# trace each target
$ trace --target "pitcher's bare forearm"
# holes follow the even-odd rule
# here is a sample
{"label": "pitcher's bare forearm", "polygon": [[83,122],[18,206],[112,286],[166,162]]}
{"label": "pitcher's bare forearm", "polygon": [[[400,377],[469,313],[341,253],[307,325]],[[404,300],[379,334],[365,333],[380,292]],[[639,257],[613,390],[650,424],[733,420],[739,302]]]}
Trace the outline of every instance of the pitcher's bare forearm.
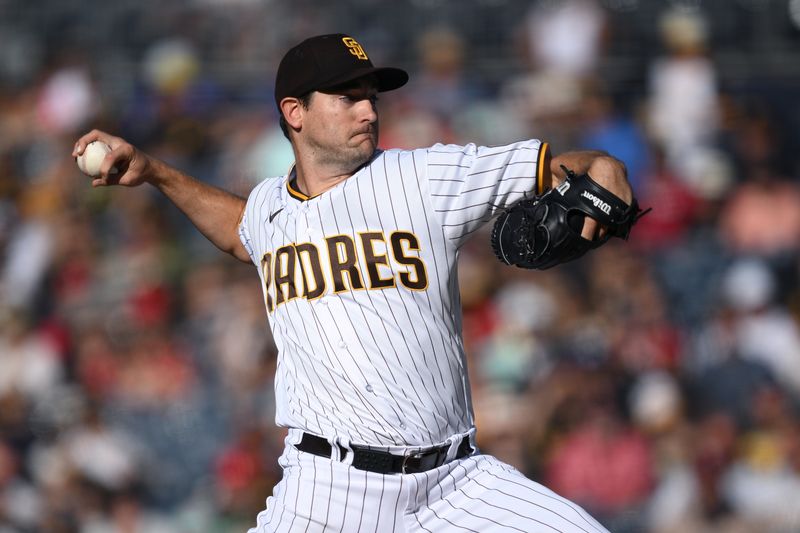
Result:
{"label": "pitcher's bare forearm", "polygon": [[246,203],[245,199],[197,180],[139,150],[123,139],[95,129],[84,135],[76,142],[72,154],[76,158],[81,155],[90,142],[99,141],[106,143],[111,149],[100,166],[100,173],[91,181],[94,187],[116,186],[135,187],[148,182],[157,188],[171,200],[212,243],[222,250],[245,262],[250,262],[250,257],[239,239],[238,228]]}
{"label": "pitcher's bare forearm", "polygon": [[549,150],[545,153],[544,171],[540,191],[546,191],[557,186],[566,178],[566,174],[561,165],[563,165],[579,174],[586,173],[594,160],[600,157],[609,157],[607,153],[602,151],[588,150],[584,151],[579,151],[567,152],[553,156]]}
{"label": "pitcher's bare forearm", "polygon": [[250,258],[238,236],[238,226],[243,214],[246,203],[245,199],[218,188],[199,181],[158,160],[151,158],[152,170],[145,180],[157,188],[181,210],[205,237],[222,250],[245,262],[250,262]]}
{"label": "pitcher's bare forearm", "polygon": [[608,153],[602,151],[592,150],[587,150],[583,151],[578,151],[566,152],[553,156],[550,167],[552,172],[554,181],[556,186],[566,178],[566,174],[562,167],[562,165],[573,171],[577,174],[582,174],[587,172],[596,159],[606,157],[610,157]]}

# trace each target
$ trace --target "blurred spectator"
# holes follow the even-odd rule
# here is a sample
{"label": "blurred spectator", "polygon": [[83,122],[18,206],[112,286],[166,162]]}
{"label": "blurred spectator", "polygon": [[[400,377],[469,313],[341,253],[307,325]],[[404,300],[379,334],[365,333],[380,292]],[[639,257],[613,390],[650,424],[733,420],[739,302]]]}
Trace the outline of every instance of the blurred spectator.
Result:
{"label": "blurred spectator", "polygon": [[272,464],[267,464],[264,459],[265,452],[277,452],[268,447],[263,431],[258,428],[252,428],[242,432],[235,441],[220,453],[216,460],[215,468],[216,480],[216,497],[220,506],[224,513],[235,516],[244,521],[248,521],[263,508],[263,497],[280,478]]}
{"label": "blurred spectator", "polygon": [[77,129],[85,126],[98,110],[99,96],[89,76],[88,68],[80,62],[68,59],[68,62],[54,70],[46,79],[41,90],[37,107],[37,115],[39,126],[43,131],[51,133],[71,133]]}
{"label": "blurred spectator", "polygon": [[[627,425],[616,410],[614,392],[609,381],[605,380],[600,382],[586,383],[593,389],[584,393],[584,420],[566,434],[552,451],[546,470],[546,485],[558,493],[582,505],[606,522],[624,521],[628,513],[638,512],[638,506],[643,504],[650,493],[654,481],[650,446],[641,434]],[[615,531],[622,528],[610,526]]]}
{"label": "blurred spectator", "polygon": [[800,515],[796,507],[786,503],[800,501],[800,473],[795,458],[798,436],[797,424],[793,421],[788,400],[779,389],[762,389],[752,403],[754,428],[742,437],[739,455],[722,480],[722,493],[732,509],[765,531],[792,531],[800,527]]}
{"label": "blurred spectator", "polygon": [[734,189],[722,208],[719,226],[722,237],[733,251],[743,255],[759,255],[766,258],[774,258],[797,251],[800,246],[800,187],[794,182],[776,175],[769,167],[758,167],[748,176],[746,181]]}
{"label": "blurred spectator", "polygon": [[520,122],[524,127],[523,134],[547,140],[560,151],[574,148],[581,140],[578,135],[582,112],[584,93],[584,82],[595,74],[600,56],[606,19],[605,13],[595,0],[569,0],[561,2],[538,2],[529,9],[522,23],[522,29],[527,70],[505,80],[501,88],[501,99],[515,118],[511,123]]}
{"label": "blurred spectator", "polygon": [[585,82],[582,110],[583,116],[582,136],[579,140],[579,146],[585,149],[601,150],[612,153],[626,165],[629,180],[638,198],[641,198],[644,173],[649,163],[650,156],[644,132],[627,110],[617,109],[611,95],[601,81],[592,79]]}
{"label": "blurred spectator", "polygon": [[442,119],[449,119],[473,103],[480,94],[480,80],[469,79],[464,67],[467,44],[463,38],[455,29],[447,27],[439,27],[427,30],[419,35],[416,44],[420,71],[413,76],[415,81],[409,92],[405,97],[415,101],[424,114],[431,114]]}
{"label": "blurred spectator", "polygon": [[133,340],[121,364],[118,384],[115,394],[115,399],[128,408],[158,411],[167,406],[190,398],[196,383],[195,372],[190,360],[173,339],[163,334],[146,334],[142,332],[140,337]]}
{"label": "blurred spectator", "polygon": [[634,262],[632,268],[641,268],[639,275],[628,279],[627,296],[618,295],[618,311],[627,315],[625,329],[620,328],[618,323],[609,324],[611,352],[618,364],[629,371],[640,373],[655,369],[673,369],[679,366],[683,353],[683,338],[680,330],[669,318],[664,294],[651,274],[641,266],[637,267]]}
{"label": "blurred spectator", "polygon": [[501,97],[504,105],[522,126],[522,130],[525,134],[548,140],[554,147],[575,147],[583,94],[581,82],[574,77],[557,72],[545,71],[533,71],[508,79],[501,88]]}
{"label": "blurred spectator", "polygon": [[698,420],[691,450],[692,472],[688,487],[691,491],[689,495],[695,503],[685,510],[685,514],[675,514],[672,525],[679,528],[695,528],[700,531],[720,531],[732,533],[752,531],[752,525],[734,512],[726,505],[721,490],[721,480],[732,463],[735,451],[737,434],[735,425],[730,417],[718,412],[711,412]]}
{"label": "blurred spectator", "polygon": [[[698,413],[726,412],[742,429],[751,425],[751,406],[756,396],[764,389],[773,387],[777,380],[783,379],[767,358],[784,352],[773,353],[769,347],[771,339],[744,335],[743,322],[752,320],[756,330],[762,322],[759,317],[769,305],[774,287],[774,279],[765,265],[757,261],[741,261],[732,265],[723,277],[719,292],[719,306],[716,310],[716,316],[711,318],[700,328],[693,356],[686,363],[697,374],[691,383],[694,394],[692,404]],[[748,352],[747,344],[766,344],[766,351]],[[790,364],[791,356],[783,364]],[[783,314],[777,308],[773,308],[779,314]],[[765,325],[770,323],[766,316]]]}
{"label": "blurred spectator", "polygon": [[82,524],[81,531],[87,533],[175,533],[177,529],[175,525],[171,523],[169,519],[143,505],[140,499],[131,493],[122,493],[111,497],[105,513],[88,517]]}
{"label": "blurred spectator", "polygon": [[579,78],[594,73],[601,54],[606,21],[606,16],[596,0],[566,0],[559,2],[538,2],[531,8],[526,17],[526,33],[528,48],[532,66],[536,69],[561,73]]}
{"label": "blurred spectator", "polygon": [[655,146],[650,159],[650,166],[644,169],[636,193],[639,204],[645,208],[652,207],[652,211],[640,219],[631,235],[631,243],[637,247],[652,252],[667,249],[680,244],[685,238],[703,211],[704,205],[701,198],[688,187],[669,166],[663,150]]}
{"label": "blurred spectator", "polygon": [[139,446],[133,436],[111,428],[104,423],[95,408],[89,408],[82,423],[67,433],[63,438],[65,452],[74,468],[82,477],[111,492],[119,492],[134,485],[140,473],[136,467],[137,463],[141,463],[141,451],[137,450]]}
{"label": "blurred spectator", "polygon": [[254,184],[266,178],[283,175],[294,161],[294,154],[290,145],[286,140],[277,122],[277,117],[273,118],[270,112],[255,113],[251,111],[230,110],[228,115],[218,118],[213,129],[214,141],[219,147],[220,152],[217,171],[213,179],[214,183],[239,194],[246,195]]}
{"label": "blurred spectator", "polygon": [[497,318],[498,310],[492,297],[500,281],[497,277],[498,265],[494,261],[493,253],[474,239],[464,245],[459,266],[459,288],[462,301],[464,328],[464,340],[468,356],[472,356],[497,326]]}
{"label": "blurred spectator", "polygon": [[735,352],[745,359],[755,361],[766,366],[794,397],[800,398],[800,328],[792,315],[776,302],[776,281],[773,273],[765,263],[757,260],[743,260],[733,264],[723,279],[722,288],[724,301],[732,307],[735,313]]}
{"label": "blurred spectator", "polygon": [[454,136],[446,120],[426,112],[419,108],[418,104],[411,102],[401,102],[388,108],[382,120],[389,125],[382,130],[380,144],[385,147],[414,148],[431,145],[437,142],[454,142]]}
{"label": "blurred spectator", "polygon": [[[641,372],[654,369],[668,369],[677,366],[682,355],[682,338],[677,326],[671,322],[666,309],[667,304],[663,290],[656,281],[651,267],[629,247],[617,246],[618,243],[611,243],[585,260],[589,266],[587,279],[589,299],[604,326],[608,354],[623,368],[632,372]],[[615,265],[611,269],[606,265]]]}
{"label": "blurred spectator", "polygon": [[731,155],[735,160],[739,177],[743,180],[770,181],[774,180],[783,181],[785,175],[796,169],[791,162],[787,161],[786,142],[780,121],[771,115],[780,112],[778,106],[771,110],[768,106],[747,100],[741,101],[729,99],[727,114],[727,137],[726,142],[731,143]]}
{"label": "blurred spectator", "polygon": [[758,393],[766,387],[774,386],[774,380],[768,368],[756,362],[744,360],[736,356],[731,356],[718,364],[710,366],[694,380],[690,384],[692,394],[691,399],[695,411],[701,414],[706,414],[716,412],[724,413],[737,423],[741,429],[750,426],[750,404]]}
{"label": "blurred spectator", "polygon": [[74,341],[76,349],[75,366],[76,379],[90,400],[99,402],[108,401],[112,396],[118,385],[121,363],[109,339],[102,331],[94,329],[88,329],[80,332],[78,337]]}
{"label": "blurred spectator", "polygon": [[0,390],[0,397],[16,393],[20,394],[28,400],[33,401],[41,397],[63,377],[64,371],[60,355],[52,343],[36,329],[30,318],[21,312],[8,311],[0,320]]}
{"label": "blurred spectator", "polygon": [[[529,383],[542,379],[549,372],[550,364],[547,352],[537,335],[550,327],[559,311],[557,302],[547,288],[533,282],[520,282],[507,284],[495,295],[496,317],[496,325],[490,336],[485,339],[478,349],[477,353],[480,360],[480,374],[486,378],[486,385],[494,389],[505,390],[520,390]],[[535,308],[535,314],[528,311]]]}
{"label": "blurred spectator", "polygon": [[32,306],[40,288],[51,258],[53,242],[53,236],[51,228],[46,221],[38,217],[30,217],[25,219],[11,231],[8,240],[6,258],[0,266],[0,295],[4,306],[27,310]]}
{"label": "blurred spectator", "polygon": [[[35,529],[41,510],[41,502],[39,494],[32,485],[20,476],[21,467],[18,455],[0,439],[0,531],[14,531],[18,530],[29,531]],[[6,525],[9,529],[5,530],[2,524]]]}
{"label": "blurred spectator", "polygon": [[689,165],[704,151],[711,147],[716,140],[720,125],[717,79],[716,69],[708,56],[708,23],[700,11],[675,7],[661,15],[660,29],[667,55],[653,62],[649,76],[649,91],[648,124],[652,137],[665,148],[670,165],[679,170],[682,176],[691,179]]}
{"label": "blurred spectator", "polygon": [[[145,142],[157,139],[163,136],[165,141],[179,130],[190,143],[182,148],[198,149],[207,127],[196,121],[210,119],[221,97],[220,90],[215,81],[204,72],[201,58],[190,40],[183,38],[167,38],[152,43],[148,48],[142,62],[141,83],[137,84],[122,118],[122,122],[130,137]],[[162,148],[171,148],[168,143],[164,143]],[[192,161],[185,161],[182,166],[188,166]]]}
{"label": "blurred spectator", "polygon": [[636,425],[648,434],[662,435],[668,432],[676,430],[678,425],[682,418],[684,406],[683,394],[677,382],[669,373],[657,370],[640,374],[630,392],[629,400],[632,418]]}
{"label": "blurred spectator", "polygon": [[155,43],[149,48],[143,61],[144,78],[155,90],[164,95],[179,95],[185,92],[196,79],[200,69],[199,60],[195,51],[190,43],[183,39],[170,39]]}
{"label": "blurred spectator", "polygon": [[265,388],[271,389],[272,376],[265,373],[273,367],[270,363],[277,351],[265,325],[263,296],[257,285],[257,281],[248,275],[228,282],[223,300],[218,303],[213,321],[205,325],[212,330],[214,340],[211,348],[216,359],[215,364],[222,386],[229,391],[229,399],[235,412],[244,419],[260,415],[270,418],[272,411],[266,412],[263,406],[259,404],[261,390]]}

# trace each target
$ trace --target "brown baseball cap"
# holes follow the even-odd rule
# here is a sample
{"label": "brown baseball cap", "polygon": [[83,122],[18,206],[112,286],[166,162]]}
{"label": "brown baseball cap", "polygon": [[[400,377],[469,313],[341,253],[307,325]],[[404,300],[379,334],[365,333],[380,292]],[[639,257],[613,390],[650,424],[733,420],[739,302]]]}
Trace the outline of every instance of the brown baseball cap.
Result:
{"label": "brown baseball cap", "polygon": [[277,70],[275,85],[275,100],[279,107],[282,99],[288,97],[300,97],[312,91],[327,89],[372,74],[377,78],[379,92],[397,89],[408,82],[408,74],[404,70],[390,67],[374,67],[371,61],[361,45],[353,38],[344,34],[329,34],[309,38],[289,50],[282,59]]}

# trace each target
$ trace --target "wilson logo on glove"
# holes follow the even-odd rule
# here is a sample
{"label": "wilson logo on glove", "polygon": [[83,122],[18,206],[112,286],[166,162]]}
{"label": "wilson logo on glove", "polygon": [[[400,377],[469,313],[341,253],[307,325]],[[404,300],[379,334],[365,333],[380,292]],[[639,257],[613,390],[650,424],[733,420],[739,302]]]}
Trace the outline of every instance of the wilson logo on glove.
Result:
{"label": "wilson logo on glove", "polygon": [[607,203],[598,198],[594,195],[588,191],[583,191],[581,196],[588,199],[593,203],[594,207],[598,208],[606,214],[610,214],[611,206]]}

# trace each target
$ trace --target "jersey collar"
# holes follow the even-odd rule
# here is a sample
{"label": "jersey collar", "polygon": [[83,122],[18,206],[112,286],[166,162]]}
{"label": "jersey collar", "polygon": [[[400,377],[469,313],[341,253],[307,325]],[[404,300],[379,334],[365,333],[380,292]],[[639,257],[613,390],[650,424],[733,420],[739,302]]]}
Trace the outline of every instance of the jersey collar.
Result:
{"label": "jersey collar", "polygon": [[312,198],[305,194],[300,191],[297,186],[297,180],[296,167],[294,162],[287,173],[287,177],[286,186],[289,196],[299,201],[303,202],[308,200]]}

